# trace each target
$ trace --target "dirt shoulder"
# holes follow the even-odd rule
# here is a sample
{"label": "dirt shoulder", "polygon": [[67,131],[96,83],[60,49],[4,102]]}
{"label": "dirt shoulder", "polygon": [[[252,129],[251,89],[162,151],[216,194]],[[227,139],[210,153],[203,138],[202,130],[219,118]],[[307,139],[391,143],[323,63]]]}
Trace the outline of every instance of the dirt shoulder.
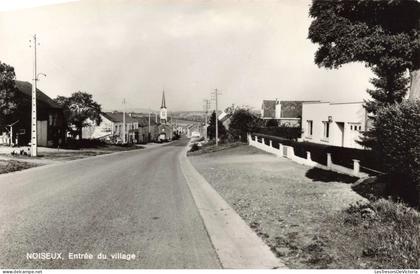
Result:
{"label": "dirt shoulder", "polygon": [[338,254],[328,254],[323,252],[323,243],[319,236],[325,222],[350,205],[359,201],[365,202],[364,198],[351,190],[350,184],[355,179],[336,175],[329,175],[324,172],[297,164],[284,158],[279,158],[246,145],[235,145],[235,146],[210,153],[204,153],[189,156],[194,166],[216,190],[237,212],[248,224],[272,249],[275,254],[283,259],[289,268],[316,268],[341,267],[333,262],[340,259]]}

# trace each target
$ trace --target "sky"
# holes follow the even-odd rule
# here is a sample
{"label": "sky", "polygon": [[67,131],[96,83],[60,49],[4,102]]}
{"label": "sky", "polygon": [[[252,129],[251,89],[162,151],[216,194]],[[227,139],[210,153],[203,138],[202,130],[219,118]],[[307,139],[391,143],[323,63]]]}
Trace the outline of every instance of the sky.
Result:
{"label": "sky", "polygon": [[[249,106],[259,110],[263,99],[298,100],[318,100],[336,102],[348,102],[361,101],[368,97],[366,89],[370,87],[369,80],[373,75],[362,63],[347,64],[337,70],[319,68],[314,62],[314,55],[318,46],[307,39],[311,19],[308,14],[311,0],[171,0],[85,0],[62,3],[67,0],[10,1],[0,0],[0,61],[14,66],[18,80],[31,81],[33,70],[33,48],[29,47],[33,34],[38,34],[38,71],[47,74],[38,83],[38,87],[53,98],[59,95],[68,96],[77,91],[83,91],[93,94],[93,98],[106,110],[121,109],[123,98],[127,103],[126,108],[146,108],[159,109],[163,88],[165,92],[168,111],[191,110],[203,110],[203,99],[210,99],[210,93],[216,88],[221,91],[219,105],[221,109],[232,104]],[[57,3],[53,5],[34,5]]]}

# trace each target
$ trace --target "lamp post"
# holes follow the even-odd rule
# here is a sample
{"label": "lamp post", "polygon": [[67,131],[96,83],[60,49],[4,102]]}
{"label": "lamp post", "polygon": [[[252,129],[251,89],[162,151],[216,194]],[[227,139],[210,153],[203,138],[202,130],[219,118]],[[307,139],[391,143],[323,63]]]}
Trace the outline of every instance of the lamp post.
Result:
{"label": "lamp post", "polygon": [[33,37],[33,40],[29,41],[33,44],[29,46],[34,48],[34,53],[33,58],[34,56],[33,65],[33,75],[32,94],[31,103],[32,101],[31,108],[31,156],[36,158],[37,154],[37,99],[37,82],[39,79],[38,77],[42,75],[42,76],[46,77],[46,73],[37,73],[37,45],[39,45],[37,42],[37,37],[35,33]]}

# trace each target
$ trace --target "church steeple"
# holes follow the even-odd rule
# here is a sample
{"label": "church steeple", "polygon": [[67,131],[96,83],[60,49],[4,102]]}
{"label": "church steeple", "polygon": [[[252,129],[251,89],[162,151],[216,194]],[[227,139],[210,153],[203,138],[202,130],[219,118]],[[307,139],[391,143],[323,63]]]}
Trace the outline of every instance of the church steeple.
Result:
{"label": "church steeple", "polygon": [[166,108],[165,95],[164,89],[163,91],[162,98],[161,109],[164,108]]}
{"label": "church steeple", "polygon": [[167,111],[165,97],[165,93],[163,89],[162,100],[160,112],[160,123],[162,124],[166,124],[167,122]]}

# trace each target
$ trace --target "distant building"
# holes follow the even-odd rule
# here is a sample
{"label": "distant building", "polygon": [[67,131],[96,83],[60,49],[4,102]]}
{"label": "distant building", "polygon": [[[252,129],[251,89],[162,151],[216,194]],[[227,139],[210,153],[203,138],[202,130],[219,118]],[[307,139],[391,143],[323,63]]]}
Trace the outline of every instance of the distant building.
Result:
{"label": "distant building", "polygon": [[363,147],[356,141],[360,141],[361,133],[366,130],[368,126],[367,112],[363,106],[363,102],[338,103],[322,102],[307,102],[303,104],[302,119],[303,123],[302,128],[303,132],[302,139],[306,141],[337,146],[362,149]]}
{"label": "distant building", "polygon": [[158,136],[158,124],[152,119],[147,116],[140,116],[135,114],[131,114],[131,117],[136,120],[137,120],[138,124],[138,128],[132,130],[132,133],[134,133],[134,139],[138,143],[147,143],[156,140]]}
{"label": "distant building", "polygon": [[222,123],[226,130],[229,130],[230,125],[231,121],[232,114],[226,113],[228,112],[223,111],[218,117],[218,120]]}
{"label": "distant building", "polygon": [[162,97],[162,101],[160,111],[160,123],[162,124],[166,124],[168,121],[167,111],[166,104],[165,96],[165,92],[163,90]]}
{"label": "distant building", "polygon": [[125,121],[126,122],[125,133],[124,133],[123,120],[123,112],[113,111],[115,112],[104,112],[100,114],[101,118],[101,123],[98,125],[92,121],[89,122],[90,126],[84,127],[82,130],[82,138],[89,139],[99,139],[115,143],[122,143],[124,139],[124,134],[125,134],[125,139],[128,142],[136,142],[134,139],[134,134],[132,134],[132,130],[138,129],[138,121],[134,119],[128,114],[126,114]]}
{"label": "distant building", "polygon": [[171,124],[172,123],[168,123],[168,119],[166,103],[165,97],[165,93],[163,90],[162,97],[162,101],[160,111],[160,123],[158,126],[158,138],[157,136],[158,141],[167,141],[172,139],[173,137],[173,128]]}
{"label": "distant building", "polygon": [[277,120],[278,126],[301,126],[302,110],[302,104],[306,102],[320,102],[318,101],[281,101],[277,99],[275,100],[263,100],[261,111],[261,118],[269,120]]}
{"label": "distant building", "polygon": [[[39,89],[37,89],[37,142],[38,146],[49,147],[56,147],[63,144],[65,140],[66,125],[64,119],[63,108]],[[3,125],[0,126],[0,144],[9,144],[12,139],[14,144],[27,146],[31,141],[31,110],[32,84],[28,82],[15,80],[15,83],[19,93],[22,97],[22,103],[18,110],[19,114],[19,118],[13,126],[13,136],[10,136],[10,127]]]}
{"label": "distant building", "polygon": [[[124,131],[123,126],[123,112],[118,112],[105,112],[101,113],[101,123],[98,125],[91,121],[88,122],[90,125],[82,129],[82,137],[86,139],[98,139],[114,143],[122,143]],[[157,125],[154,119],[150,118],[150,129],[149,126],[149,118],[150,117],[134,113],[126,113],[125,122],[126,122],[125,133],[127,143],[146,143],[152,141],[157,140],[158,132]]]}

